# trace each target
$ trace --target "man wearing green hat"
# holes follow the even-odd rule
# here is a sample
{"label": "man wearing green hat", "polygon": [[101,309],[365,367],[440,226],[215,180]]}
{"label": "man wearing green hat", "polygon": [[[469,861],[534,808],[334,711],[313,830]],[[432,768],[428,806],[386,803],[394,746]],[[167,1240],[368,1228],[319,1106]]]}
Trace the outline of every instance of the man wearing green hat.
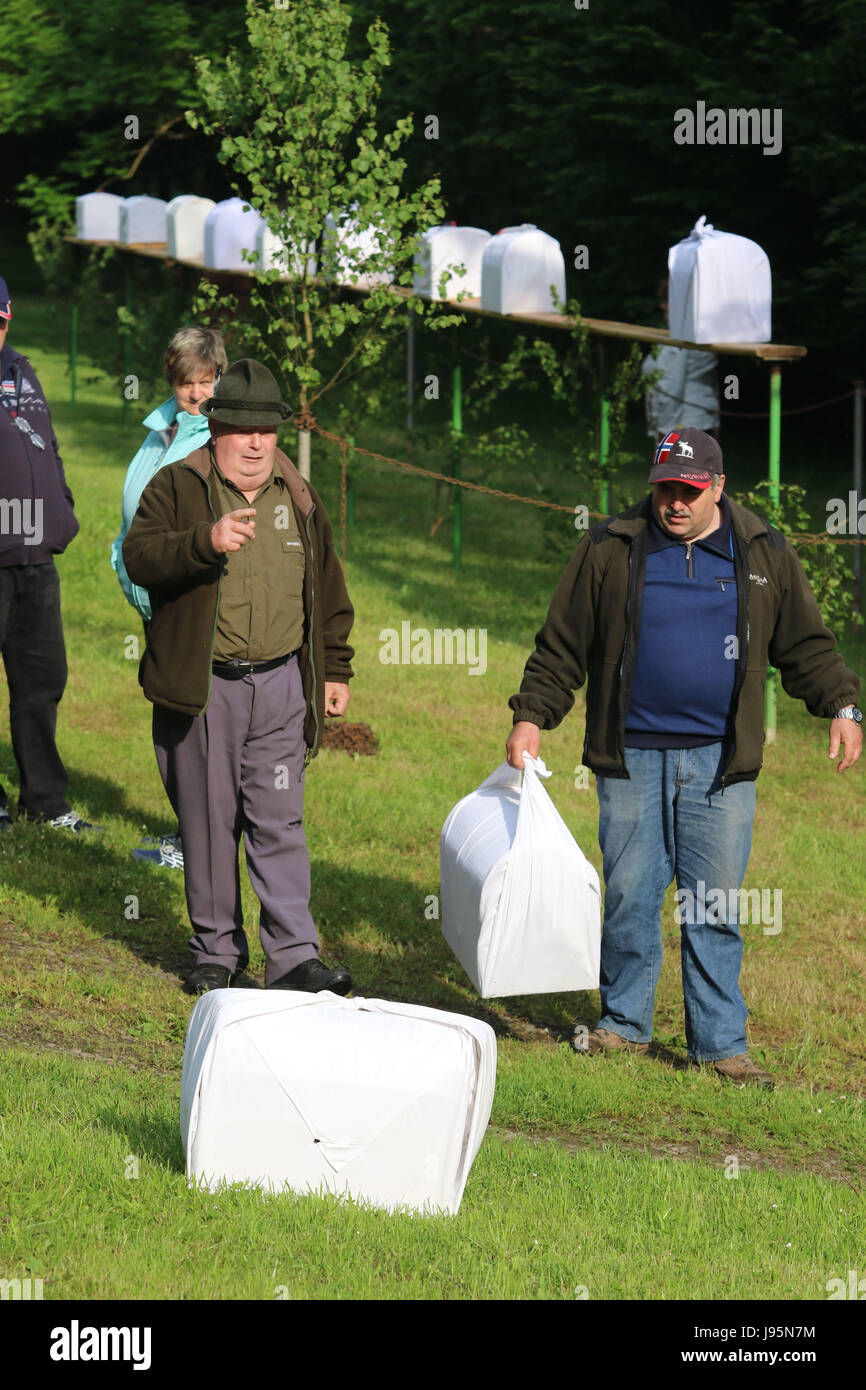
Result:
{"label": "man wearing green hat", "polygon": [[179,822],[184,851],[187,904],[194,932],[190,945],[194,965],[185,984],[195,994],[235,983],[249,961],[241,905],[237,844],[243,831],[249,877],[261,903],[260,934],[266,958],[266,987],[347,994],[353,984],[346,969],[328,969],[319,958],[319,940],[309,911],[310,867],[302,821],[304,768],[317,751],[325,716],[342,714],[348,705],[353,649],[347,643],[354,615],[326,513],[318,496],[277,446],[276,428],[291,414],[271,372],[260,362],[245,358],[229,367],[201,409],[211,421],[211,441],[183,459],[160,470],[145,489],[122,548],[127,574],[151,594],[152,617],[138,679],[153,705],[153,738],[160,773]]}

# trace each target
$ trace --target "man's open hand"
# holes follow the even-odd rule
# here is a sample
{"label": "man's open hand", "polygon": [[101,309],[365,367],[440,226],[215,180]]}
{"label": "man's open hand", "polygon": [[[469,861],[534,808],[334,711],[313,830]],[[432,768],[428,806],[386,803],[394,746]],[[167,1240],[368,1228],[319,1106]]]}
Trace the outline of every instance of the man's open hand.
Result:
{"label": "man's open hand", "polygon": [[225,514],[211,529],[211,540],[216,551],[220,554],[237,551],[246,543],[247,539],[255,539],[255,522],[246,518],[255,517],[256,508],[252,507],[238,509]]}
{"label": "man's open hand", "polygon": [[839,752],[840,741],[843,749],[843,757],[836,770],[842,772],[858,760],[862,750],[862,728],[854,719],[831,719],[829,734],[829,757],[835,760]]}
{"label": "man's open hand", "polygon": [[513,727],[506,744],[507,762],[513,767],[523,771],[523,754],[527,751],[532,758],[538,758],[540,746],[540,729],[538,725],[528,721],[518,721]]}
{"label": "man's open hand", "polygon": [[326,716],[338,716],[344,713],[349,703],[350,693],[348,684],[325,681],[325,710]]}

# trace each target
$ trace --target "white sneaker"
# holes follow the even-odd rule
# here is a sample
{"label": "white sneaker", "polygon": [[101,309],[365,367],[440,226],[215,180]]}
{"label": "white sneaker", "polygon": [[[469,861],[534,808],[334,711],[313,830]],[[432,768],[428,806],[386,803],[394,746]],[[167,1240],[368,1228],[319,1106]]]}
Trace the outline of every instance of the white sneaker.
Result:
{"label": "white sneaker", "polygon": [[59,829],[68,829],[77,834],[93,832],[94,833],[103,833],[105,828],[87,822],[74,811],[70,811],[45,822],[52,828]]}

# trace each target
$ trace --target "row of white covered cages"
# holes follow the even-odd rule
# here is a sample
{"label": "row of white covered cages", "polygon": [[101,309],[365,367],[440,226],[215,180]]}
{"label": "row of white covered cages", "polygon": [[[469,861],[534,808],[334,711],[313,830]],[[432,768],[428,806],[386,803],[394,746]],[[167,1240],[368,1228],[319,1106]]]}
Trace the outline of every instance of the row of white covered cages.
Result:
{"label": "row of white covered cages", "polygon": [[[76,226],[79,239],[134,244],[165,245],[167,256],[222,271],[278,270],[284,274],[317,273],[316,242],[298,246],[275,235],[260,214],[239,196],[219,201],[184,193],[168,202],[142,194],[124,199],[112,193],[94,192],[76,199]],[[494,235],[484,229],[452,223],[427,229],[415,259],[413,285],[415,293],[431,299],[468,300],[502,315],[556,313],[566,301],[564,256],[559,241],[530,223],[504,228]],[[768,255],[751,239],[716,229],[702,216],[688,235],[668,250],[670,336],[690,342],[769,342],[771,337],[771,275]],[[394,279],[388,263],[388,237],[382,228],[361,225],[353,210],[326,218],[324,237],[334,239],[329,262],[335,280],[365,289]]]}
{"label": "row of white covered cages", "polygon": [[[308,274],[317,273],[316,244],[311,241],[302,249],[276,236],[257,210],[237,196],[218,201],[190,194],[181,195],[168,202],[142,194],[124,199],[112,193],[94,192],[76,199],[76,233],[80,240],[131,245],[165,246],[168,257],[216,270],[248,273],[257,268],[298,275],[305,259]],[[426,230],[414,264],[413,287],[417,294],[434,299],[467,298],[481,302],[482,307],[500,313],[554,312],[557,306],[550,289],[553,285],[560,302],[565,300],[565,264],[559,242],[531,224],[506,229],[494,236],[482,229],[448,224]],[[326,218],[324,236],[335,239],[331,259],[335,280],[365,289],[394,279],[387,263],[387,236],[381,228],[361,225],[352,212]]]}

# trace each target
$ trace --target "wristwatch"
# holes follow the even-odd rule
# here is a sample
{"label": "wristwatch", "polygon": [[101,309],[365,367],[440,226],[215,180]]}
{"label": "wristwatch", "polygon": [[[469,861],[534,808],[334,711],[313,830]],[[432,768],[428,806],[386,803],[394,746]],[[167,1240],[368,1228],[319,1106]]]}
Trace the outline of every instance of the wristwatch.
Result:
{"label": "wristwatch", "polygon": [[863,715],[859,708],[853,705],[849,705],[837,711],[831,718],[837,719],[842,718],[851,719],[855,720],[858,724],[862,723]]}

